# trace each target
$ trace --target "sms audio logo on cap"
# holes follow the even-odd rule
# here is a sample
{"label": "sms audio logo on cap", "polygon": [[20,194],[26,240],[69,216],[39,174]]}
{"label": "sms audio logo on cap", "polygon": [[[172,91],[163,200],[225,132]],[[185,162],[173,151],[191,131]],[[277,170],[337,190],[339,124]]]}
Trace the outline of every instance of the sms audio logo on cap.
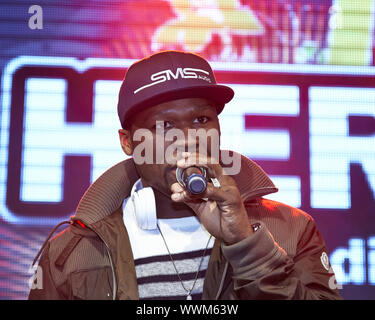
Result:
{"label": "sms audio logo on cap", "polygon": [[[161,83],[171,80],[177,80],[178,78],[191,79],[199,79],[204,80],[211,83],[211,79],[206,76],[210,73],[209,72],[201,69],[194,68],[190,68],[186,67],[187,68],[177,68],[175,74],[172,70],[168,69],[152,74],[150,78],[152,82],[141,87],[135,90],[134,93],[135,94],[144,89],[155,85]],[[205,76],[201,75],[202,74],[207,75]]]}

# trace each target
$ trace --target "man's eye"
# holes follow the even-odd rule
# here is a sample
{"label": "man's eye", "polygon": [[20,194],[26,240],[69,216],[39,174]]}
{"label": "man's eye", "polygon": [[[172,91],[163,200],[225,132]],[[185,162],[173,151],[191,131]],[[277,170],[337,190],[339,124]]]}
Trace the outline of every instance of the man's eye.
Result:
{"label": "man's eye", "polygon": [[194,119],[194,123],[204,124],[208,122],[209,120],[210,119],[206,116],[201,116],[199,117],[198,117]]}
{"label": "man's eye", "polygon": [[167,129],[171,127],[172,127],[172,126],[171,122],[167,121],[156,121],[156,123],[153,127],[156,129]]}

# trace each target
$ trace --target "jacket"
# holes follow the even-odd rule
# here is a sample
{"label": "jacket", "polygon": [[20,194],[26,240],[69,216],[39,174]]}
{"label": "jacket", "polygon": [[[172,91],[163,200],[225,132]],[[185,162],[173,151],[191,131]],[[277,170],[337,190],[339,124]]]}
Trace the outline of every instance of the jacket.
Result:
{"label": "jacket", "polygon": [[[246,157],[241,156],[241,172],[233,177],[237,184],[251,223],[259,223],[260,227],[253,235],[233,245],[226,245],[216,238],[211,254],[206,273],[202,299],[342,299],[335,285],[334,275],[327,259],[327,249],[312,217],[303,211],[275,201],[264,199],[263,196],[278,191],[271,180],[257,164]],[[42,284],[30,290],[29,299],[139,299],[134,261],[128,234],[123,222],[122,211],[123,200],[129,196],[133,184],[139,178],[132,159],[127,159],[110,168],[91,185],[82,197],[75,214],[69,221],[69,226],[49,241],[46,240],[39,263],[42,276]]]}

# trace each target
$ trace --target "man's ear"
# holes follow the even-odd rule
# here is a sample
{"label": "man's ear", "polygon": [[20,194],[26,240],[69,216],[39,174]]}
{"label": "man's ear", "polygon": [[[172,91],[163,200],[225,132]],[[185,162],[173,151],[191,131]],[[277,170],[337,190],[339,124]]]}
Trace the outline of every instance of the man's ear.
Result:
{"label": "man's ear", "polygon": [[128,130],[122,129],[118,129],[121,146],[126,155],[130,156],[131,155],[133,154],[133,145],[132,141],[131,132]]}

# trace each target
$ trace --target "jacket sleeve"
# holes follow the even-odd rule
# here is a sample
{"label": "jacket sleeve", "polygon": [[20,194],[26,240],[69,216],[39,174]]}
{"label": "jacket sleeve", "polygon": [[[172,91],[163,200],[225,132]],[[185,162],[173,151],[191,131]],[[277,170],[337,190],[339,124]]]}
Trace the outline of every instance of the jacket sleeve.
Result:
{"label": "jacket sleeve", "polygon": [[303,234],[299,241],[296,254],[293,258],[288,256],[284,250],[278,245],[264,223],[260,223],[261,227],[251,236],[235,244],[227,246],[223,244],[221,246],[223,254],[230,264],[233,270],[234,288],[239,299],[337,299],[341,299],[335,280],[333,271],[329,266],[326,247],[322,237],[316,227],[315,222],[311,219],[307,224]]}
{"label": "jacket sleeve", "polygon": [[58,300],[65,299],[59,292],[56,287],[51,275],[50,266],[49,252],[50,244],[48,243],[42,254],[37,268],[36,269],[33,280],[31,284],[28,299],[31,300]]}

